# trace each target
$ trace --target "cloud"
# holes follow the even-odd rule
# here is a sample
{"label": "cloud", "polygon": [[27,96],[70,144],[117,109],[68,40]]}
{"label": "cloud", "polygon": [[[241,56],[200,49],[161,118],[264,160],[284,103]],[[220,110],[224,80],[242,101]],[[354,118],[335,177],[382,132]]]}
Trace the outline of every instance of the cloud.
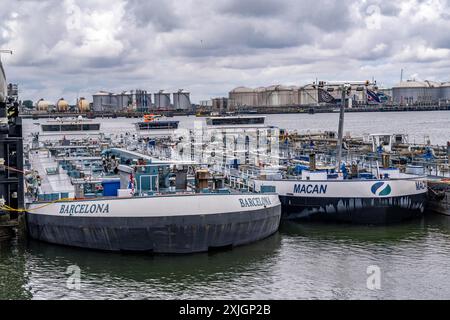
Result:
{"label": "cloud", "polygon": [[269,17],[280,14],[284,13],[287,8],[287,3],[285,2],[273,0],[249,0],[245,1],[235,0],[229,1],[221,1],[218,7],[221,12],[237,15],[257,17]]}
{"label": "cloud", "polygon": [[63,96],[70,101],[79,96],[89,97],[98,90],[119,91],[140,88],[155,92],[161,89],[174,90],[182,88],[191,91],[194,102],[216,96],[225,96],[235,86],[267,86],[275,83],[303,85],[318,78],[326,80],[359,79],[363,80],[375,77],[379,83],[389,86],[398,82],[400,69],[404,69],[406,74],[416,74],[420,77],[447,81],[450,68],[450,35],[445,31],[450,29],[450,2],[442,0],[403,0],[394,2],[385,0],[345,0],[341,1],[323,0],[187,0],[183,1],[167,0],[3,0],[0,15],[0,48],[14,50],[14,56],[1,56],[9,79],[19,84],[22,98],[55,100]]}
{"label": "cloud", "polygon": [[164,32],[170,32],[181,26],[184,19],[182,16],[178,16],[174,13],[175,9],[172,5],[176,4],[168,1],[160,0],[147,1],[137,0],[127,0],[125,7],[126,14],[124,18],[135,25],[140,28],[152,25],[157,31]]}

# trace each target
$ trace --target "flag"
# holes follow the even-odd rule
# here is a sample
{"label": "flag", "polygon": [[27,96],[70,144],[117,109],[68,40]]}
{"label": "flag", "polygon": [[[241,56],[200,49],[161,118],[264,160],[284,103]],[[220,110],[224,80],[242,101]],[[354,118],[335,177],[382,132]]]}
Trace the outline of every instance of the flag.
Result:
{"label": "flag", "polygon": [[318,88],[318,102],[321,103],[336,103],[336,99],[329,93],[323,89]]}
{"label": "flag", "polygon": [[367,90],[367,101],[370,102],[377,103],[381,103],[381,101],[377,93],[368,89]]}

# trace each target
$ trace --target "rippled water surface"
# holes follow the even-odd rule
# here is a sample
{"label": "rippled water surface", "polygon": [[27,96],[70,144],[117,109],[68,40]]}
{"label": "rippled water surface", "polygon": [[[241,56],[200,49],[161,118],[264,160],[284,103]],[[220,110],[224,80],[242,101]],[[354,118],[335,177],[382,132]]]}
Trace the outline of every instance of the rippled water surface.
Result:
{"label": "rippled water surface", "polygon": [[[429,214],[423,219],[400,225],[384,227],[369,227],[338,225],[283,223],[279,233],[258,243],[221,252],[182,256],[109,253],[70,248],[31,241],[13,241],[9,243],[2,243],[0,251],[0,298],[41,299],[67,299],[71,298],[94,299],[222,299],[364,299],[399,298],[450,299],[450,217]],[[367,268],[370,264],[381,268],[381,290],[373,291],[367,289]],[[81,271],[81,290],[67,289],[67,267],[77,265]]]}

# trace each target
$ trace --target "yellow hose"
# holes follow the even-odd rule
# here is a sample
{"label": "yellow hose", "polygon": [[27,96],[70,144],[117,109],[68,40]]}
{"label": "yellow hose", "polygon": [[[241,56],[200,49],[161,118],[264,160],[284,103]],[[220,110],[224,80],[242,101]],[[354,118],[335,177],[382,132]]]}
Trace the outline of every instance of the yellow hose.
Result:
{"label": "yellow hose", "polygon": [[76,200],[73,198],[62,198],[64,199],[59,199],[45,204],[41,206],[34,208],[30,210],[30,209],[17,208],[13,208],[7,205],[0,206],[0,210],[14,212],[18,212],[25,213],[31,211],[37,210],[48,206],[55,203],[60,202],[67,201],[71,201]]}

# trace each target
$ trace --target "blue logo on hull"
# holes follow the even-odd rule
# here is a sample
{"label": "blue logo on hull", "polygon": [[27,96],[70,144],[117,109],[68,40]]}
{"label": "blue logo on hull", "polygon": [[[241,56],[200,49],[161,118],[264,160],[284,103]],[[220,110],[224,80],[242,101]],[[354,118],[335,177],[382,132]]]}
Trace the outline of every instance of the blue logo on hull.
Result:
{"label": "blue logo on hull", "polygon": [[391,192],[392,190],[390,185],[384,182],[378,182],[371,186],[371,191],[374,195],[383,196],[387,196],[392,193]]}

